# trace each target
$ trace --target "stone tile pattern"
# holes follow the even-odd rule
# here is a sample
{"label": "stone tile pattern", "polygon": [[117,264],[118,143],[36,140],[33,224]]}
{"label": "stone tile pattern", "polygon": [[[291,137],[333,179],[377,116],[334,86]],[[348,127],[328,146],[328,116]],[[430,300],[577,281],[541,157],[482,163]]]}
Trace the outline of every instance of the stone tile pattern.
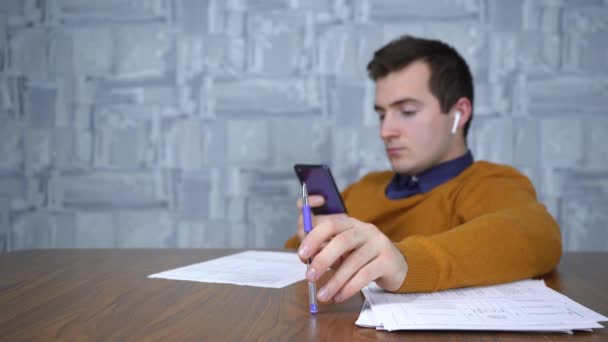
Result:
{"label": "stone tile pattern", "polygon": [[375,49],[403,33],[443,39],[459,49],[472,66],[476,84],[475,118],[468,144],[477,158],[514,165],[531,177],[542,200],[561,224],[566,250],[608,250],[608,38],[608,2],[599,0],[519,1],[285,0],[109,0],[105,1],[49,0],[33,1],[7,0],[0,2],[0,252],[32,248],[147,247],[215,247],[278,248],[294,231],[299,187],[291,169],[294,163],[329,163],[341,188],[367,172],[389,168],[379,140],[377,120],[372,108],[374,86],[366,77],[365,67]]}

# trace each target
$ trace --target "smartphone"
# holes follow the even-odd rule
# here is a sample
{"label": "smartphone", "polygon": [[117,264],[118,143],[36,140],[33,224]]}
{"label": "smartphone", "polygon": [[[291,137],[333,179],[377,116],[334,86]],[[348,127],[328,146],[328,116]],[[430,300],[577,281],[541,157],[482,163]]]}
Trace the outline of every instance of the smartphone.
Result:
{"label": "smartphone", "polygon": [[318,165],[296,164],[294,167],[295,172],[301,184],[305,181],[309,196],[310,195],[322,195],[325,199],[325,203],[322,207],[310,208],[315,215],[321,215],[343,213],[347,213],[341,196],[330,170],[329,166],[325,165]]}

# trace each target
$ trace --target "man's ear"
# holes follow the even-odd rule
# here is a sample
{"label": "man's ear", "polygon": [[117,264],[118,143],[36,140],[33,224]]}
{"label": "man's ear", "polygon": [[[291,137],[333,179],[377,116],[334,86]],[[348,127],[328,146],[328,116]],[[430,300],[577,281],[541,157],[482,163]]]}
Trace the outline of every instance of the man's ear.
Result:
{"label": "man's ear", "polygon": [[[454,121],[453,127],[456,126],[456,131],[460,127],[464,127],[471,118],[472,110],[472,105],[469,99],[462,96],[452,107],[452,111],[454,112]],[[460,115],[457,114],[460,113]],[[458,120],[455,119],[458,118]]]}

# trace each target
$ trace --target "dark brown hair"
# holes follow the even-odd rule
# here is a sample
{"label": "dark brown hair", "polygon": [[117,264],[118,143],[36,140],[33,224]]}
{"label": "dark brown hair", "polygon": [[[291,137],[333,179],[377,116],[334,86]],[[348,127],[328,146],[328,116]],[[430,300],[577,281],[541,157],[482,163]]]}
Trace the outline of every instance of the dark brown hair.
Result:
{"label": "dark brown hair", "polygon": [[[432,94],[438,99],[442,112],[447,113],[454,104],[462,97],[468,98],[473,106],[474,94],[473,79],[466,61],[454,48],[440,41],[424,39],[405,35],[390,42],[375,52],[373,57],[367,67],[369,77],[375,81],[384,77],[390,73],[401,70],[416,61],[424,61],[429,65],[431,72],[429,87]],[[471,117],[464,127],[464,133],[465,139],[473,116],[471,112]]]}

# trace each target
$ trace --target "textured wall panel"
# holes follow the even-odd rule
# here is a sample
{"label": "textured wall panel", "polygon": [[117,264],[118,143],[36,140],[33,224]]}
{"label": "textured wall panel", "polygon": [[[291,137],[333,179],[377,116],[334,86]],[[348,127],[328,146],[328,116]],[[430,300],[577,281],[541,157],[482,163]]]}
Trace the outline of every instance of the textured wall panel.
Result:
{"label": "textured wall panel", "polygon": [[257,120],[236,120],[228,123],[228,138],[229,144],[227,156],[229,163],[239,166],[248,165],[262,165],[266,164],[270,161],[269,150],[269,143],[270,135],[265,122]]}
{"label": "textured wall panel", "polygon": [[248,71],[254,73],[285,75],[295,73],[305,73],[311,70],[313,54],[313,20],[311,12],[299,11],[290,11],[288,12],[254,12],[248,18],[249,47],[248,52]]}
{"label": "textured wall panel", "polygon": [[269,138],[271,142],[269,148],[269,157],[272,161],[271,165],[275,168],[286,170],[291,170],[292,165],[298,163],[317,163],[327,156],[328,139],[327,138],[328,133],[326,128],[322,123],[323,120],[319,118],[293,117],[295,118],[278,119],[274,120],[268,125],[269,129]]}
{"label": "textured wall panel", "polygon": [[93,173],[81,174],[62,173],[54,180],[54,199],[60,202],[56,205],[65,208],[78,208],[93,209],[111,207],[111,208],[153,206],[165,205],[168,199],[164,185],[164,173],[147,171],[127,172],[98,171]]}
{"label": "textured wall panel", "polygon": [[48,31],[41,28],[26,28],[15,33],[11,41],[11,45],[10,54],[11,64],[8,69],[34,80],[44,80],[48,79],[49,74],[48,66],[47,49],[49,40]]}
{"label": "textured wall panel", "polygon": [[608,104],[608,81],[606,77],[575,76],[571,75],[546,78],[531,78],[527,80],[525,91],[527,94],[527,112],[531,115],[582,115],[586,114],[595,115],[605,115]]}
{"label": "textured wall panel", "polygon": [[112,30],[107,27],[81,27],[83,28],[73,29],[73,36],[74,66],[73,66],[75,73],[85,75],[100,76],[113,73],[113,58],[115,47],[113,43],[113,39]]}
{"label": "textured wall panel", "polygon": [[471,127],[471,138],[470,147],[475,153],[474,158],[484,160],[491,160],[502,163],[509,164],[513,164],[514,160],[514,145],[513,141],[514,135],[513,120],[510,118],[478,118]]}
{"label": "textured wall panel", "polygon": [[158,125],[153,111],[146,107],[120,106],[105,106],[96,110],[94,118],[94,135],[95,155],[94,162],[96,166],[102,167],[126,169],[136,169],[150,165],[156,157],[156,148],[152,141],[153,135],[152,130]]}
{"label": "textured wall panel", "polygon": [[565,118],[561,119],[545,119],[541,121],[541,158],[545,166],[570,167],[575,167],[583,162],[583,135],[584,137],[583,123],[581,119]]}
{"label": "textured wall panel", "polygon": [[117,235],[117,231],[119,227],[115,219],[115,215],[110,212],[77,212],[75,216],[75,226],[74,243],[83,248],[109,248],[118,246]]}
{"label": "textured wall panel", "polygon": [[68,127],[63,127],[52,130],[51,153],[53,166],[62,169],[79,169],[91,167],[93,159],[93,136],[90,131],[80,130]]}
{"label": "textured wall panel", "polygon": [[165,210],[133,210],[131,211],[121,211],[112,213],[113,224],[117,231],[116,240],[117,247],[122,248],[131,247],[148,248],[161,247],[169,245],[177,245],[176,233],[174,229],[170,214]]}
{"label": "textured wall panel", "polygon": [[380,47],[385,41],[381,28],[373,25],[366,26],[352,25],[336,26],[320,27],[318,47],[318,65],[316,68],[322,75],[335,75],[347,78],[353,78],[363,81],[366,77],[365,67],[376,49]]}
{"label": "textured wall panel", "polygon": [[565,248],[571,250],[606,250],[608,247],[608,231],[606,228],[608,225],[608,213],[605,209],[605,204],[608,200],[608,196],[604,195],[591,195],[587,194],[583,196],[568,196],[563,199],[561,203],[560,211],[562,215],[562,230],[566,243]]}
{"label": "textured wall panel", "polygon": [[73,17],[83,17],[87,19],[96,19],[94,18],[109,20],[132,20],[160,16],[162,13],[164,0],[106,0],[102,2],[85,2],[78,0],[59,0],[53,1],[58,8],[66,18]]}
{"label": "textured wall panel", "polygon": [[23,154],[21,153],[22,149],[23,131],[19,124],[17,124],[14,120],[6,119],[0,119],[0,170],[7,170],[11,171],[19,169],[23,161]]}
{"label": "textured wall panel", "polygon": [[56,87],[46,85],[41,85],[29,84],[25,97],[26,119],[29,127],[52,127],[55,125],[56,109],[56,103],[57,91]]}
{"label": "textured wall panel", "polygon": [[210,133],[200,120],[186,120],[181,119],[164,123],[164,139],[165,141],[163,153],[163,166],[173,168],[187,170],[200,170],[204,168],[206,164],[206,147],[210,138]]}
{"label": "textured wall panel", "polygon": [[608,33],[608,24],[606,19],[608,16],[608,9],[604,8],[590,7],[582,8],[569,8],[565,10],[564,17],[564,25],[569,29],[565,32],[564,65],[567,70],[607,74],[606,65],[606,61],[608,54],[608,46],[606,37]]}
{"label": "textured wall panel", "polygon": [[320,104],[319,84],[314,78],[260,78],[252,77],[248,79],[236,80],[217,80],[215,84],[215,109],[219,115],[224,113],[229,114],[246,115],[262,113],[271,114],[293,114],[318,112]]}
{"label": "textured wall panel", "polygon": [[539,129],[539,123],[535,120],[526,119],[515,120],[513,124],[514,136],[514,158],[513,163],[519,166],[537,167],[541,165],[540,136],[538,135]]}
{"label": "textured wall panel", "polygon": [[[444,0],[423,2],[412,0],[373,0],[369,2],[370,21],[398,20],[426,19],[424,20],[434,19],[458,18],[476,15],[478,12],[479,2],[467,0],[455,1]],[[517,12],[508,12],[508,17],[515,20]],[[517,11],[521,5],[505,6],[505,8],[511,8]],[[500,11],[501,7],[496,10]]]}
{"label": "textured wall panel", "polygon": [[229,245],[230,244],[227,237],[230,232],[230,223],[225,220],[209,220],[205,221],[183,221],[178,224],[178,246],[181,248],[213,248],[217,246]]}
{"label": "textured wall panel", "polygon": [[539,197],[562,226],[564,246],[571,250],[608,250],[607,220],[608,192],[608,122],[606,118],[608,103],[608,2],[604,0],[555,1],[435,0],[421,2],[412,0],[186,0],[30,1],[0,0],[0,251],[31,248],[146,247],[279,247],[295,230],[297,213],[295,207],[300,188],[292,169],[294,163],[329,163],[340,189],[371,171],[390,169],[379,134],[377,114],[373,110],[375,87],[366,74],[366,66],[376,49],[401,34],[441,39],[458,49],[470,65],[475,81],[475,115],[468,141],[475,158],[512,164],[531,178]]}
{"label": "textured wall panel", "polygon": [[8,14],[0,12],[0,71],[4,71],[5,68],[8,62],[8,55],[9,51],[8,47]]}
{"label": "textured wall panel", "polygon": [[177,213],[180,219],[188,221],[204,221],[210,217],[210,210],[211,180],[208,176],[197,173],[182,173],[175,181],[177,185],[175,190],[176,194],[175,204],[178,209]]}
{"label": "textured wall panel", "polygon": [[585,161],[590,168],[601,170],[605,170],[608,163],[608,118],[595,118],[588,122],[585,130],[586,134],[587,144],[585,148]]}
{"label": "textured wall panel", "polygon": [[8,250],[9,246],[10,222],[10,200],[4,197],[0,197],[0,253]]}
{"label": "textured wall panel", "polygon": [[16,215],[13,223],[11,249],[18,249],[49,248],[67,248],[86,247],[92,243],[89,239],[78,241],[77,227],[74,223],[73,215],[62,213],[56,214],[43,210],[23,212]]}
{"label": "textured wall panel", "polygon": [[27,174],[39,173],[49,168],[51,164],[51,150],[52,146],[51,141],[51,131],[46,129],[27,128],[24,133],[24,169]]}
{"label": "textured wall panel", "polygon": [[170,60],[172,61],[170,53],[175,50],[171,32],[166,26],[153,24],[155,25],[138,25],[120,26],[113,30],[113,45],[115,49],[113,64],[113,75],[125,77],[149,77],[162,75],[167,71]]}

